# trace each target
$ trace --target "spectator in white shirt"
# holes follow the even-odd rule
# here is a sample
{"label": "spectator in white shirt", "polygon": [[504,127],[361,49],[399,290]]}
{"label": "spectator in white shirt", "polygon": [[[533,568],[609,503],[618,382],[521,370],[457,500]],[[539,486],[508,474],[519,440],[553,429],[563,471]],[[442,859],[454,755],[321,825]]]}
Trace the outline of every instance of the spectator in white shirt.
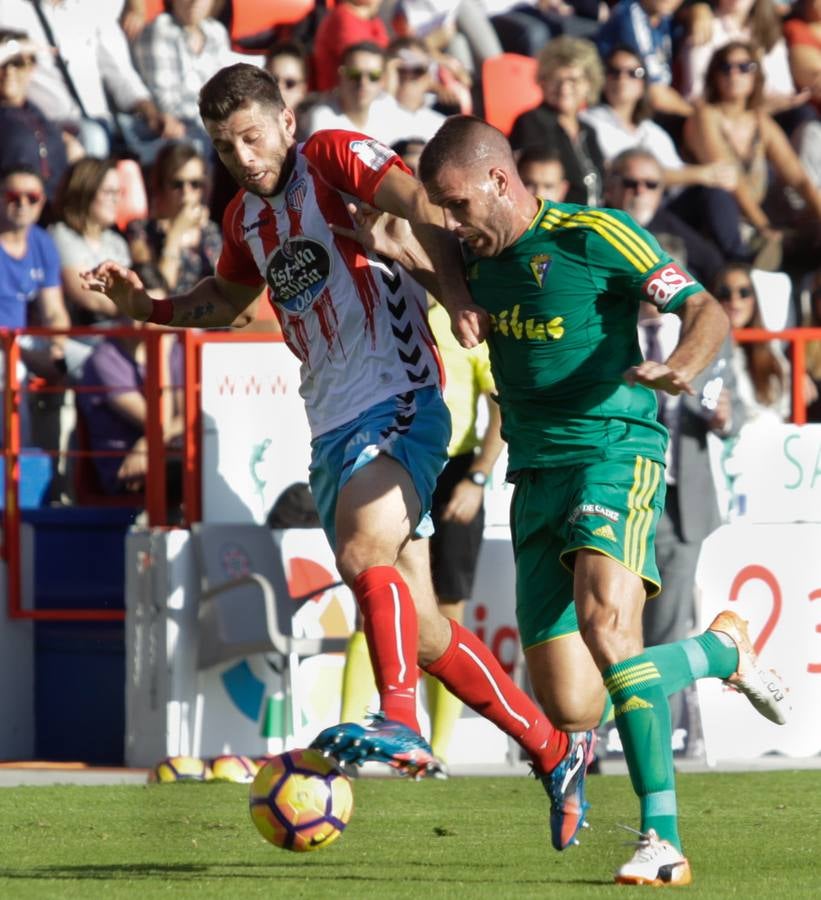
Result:
{"label": "spectator in white shirt", "polygon": [[323,129],[339,129],[361,132],[388,145],[410,135],[405,133],[406,114],[391,95],[386,91],[386,59],[383,49],[368,41],[349,46],[343,54],[338,87],[332,93],[328,101],[314,106],[306,116],[306,130],[309,135]]}
{"label": "spectator in white shirt", "polygon": [[394,94],[396,100],[405,115],[404,138],[420,137],[427,141],[433,136],[445,120],[445,116],[431,108],[430,101],[436,98],[432,73],[434,64],[424,42],[415,38],[398,38],[388,48],[387,55],[391,72],[395,79]]}
{"label": "spectator in white shirt", "polygon": [[[128,148],[139,154],[144,162],[162,138],[182,138],[185,129],[178,120],[158,109],[149,91],[132,65],[128,44],[118,21],[123,0],[37,0],[0,0],[0,27],[22,29],[40,47],[28,97],[52,121],[73,126],[89,155],[107,156],[113,138],[122,136]],[[53,36],[60,56],[52,50],[48,32]],[[59,58],[64,62],[68,79],[58,63]],[[37,11],[42,13],[47,29]],[[112,109],[118,114],[116,123]],[[111,97],[111,107],[105,94]]]}

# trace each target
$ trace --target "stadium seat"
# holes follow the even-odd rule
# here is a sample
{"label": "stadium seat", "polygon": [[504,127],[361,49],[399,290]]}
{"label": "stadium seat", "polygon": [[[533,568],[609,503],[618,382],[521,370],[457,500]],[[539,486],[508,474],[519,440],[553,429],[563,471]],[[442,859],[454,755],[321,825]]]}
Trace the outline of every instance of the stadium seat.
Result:
{"label": "stadium seat", "polygon": [[757,269],[751,271],[751,277],[757,296],[764,326],[767,330],[776,331],[796,326],[796,312],[792,300],[792,283],[790,278],[785,272],[773,272]]}
{"label": "stadium seat", "polygon": [[122,159],[117,162],[117,169],[121,182],[121,192],[117,214],[117,227],[123,232],[131,221],[148,217],[148,203],[145,185],[139,163],[135,160],[129,159]]}
{"label": "stadium seat", "polygon": [[303,604],[342,582],[336,581],[324,583],[302,596],[293,597],[289,589],[282,546],[284,531],[253,524],[192,523],[191,531],[201,587],[198,615],[198,665],[201,669],[260,653],[274,653],[280,656],[286,696],[290,701],[282,705],[283,715],[290,708],[291,722],[283,722],[282,734],[296,734],[302,723],[301,706],[297,680],[300,660],[320,653],[343,652],[347,644],[347,637],[294,637],[293,617]]}
{"label": "stadium seat", "polygon": [[537,61],[531,57],[510,53],[504,53],[485,60],[482,67],[482,80],[485,117],[488,122],[502,131],[505,135],[509,135],[515,120],[519,114],[538,105],[543,99],[542,91],[536,81]]}
{"label": "stadium seat", "polygon": [[231,40],[235,45],[244,39],[270,30],[279,25],[289,25],[300,21],[312,12],[315,6],[314,0],[269,0],[265,3],[258,0],[233,0],[232,9]]}

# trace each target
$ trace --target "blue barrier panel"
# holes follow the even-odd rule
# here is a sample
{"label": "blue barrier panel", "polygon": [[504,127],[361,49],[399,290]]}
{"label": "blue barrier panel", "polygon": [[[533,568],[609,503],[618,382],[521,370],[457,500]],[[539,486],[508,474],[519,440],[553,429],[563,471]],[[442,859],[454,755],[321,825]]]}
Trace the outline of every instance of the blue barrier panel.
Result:
{"label": "blue barrier panel", "polygon": [[[37,622],[35,626],[35,751],[38,759],[82,761],[92,764],[122,765],[124,754],[125,712],[125,655],[123,622]],[[34,527],[35,555],[35,607],[41,609],[124,609],[125,537],[136,510],[62,507],[25,510],[22,519]]]}

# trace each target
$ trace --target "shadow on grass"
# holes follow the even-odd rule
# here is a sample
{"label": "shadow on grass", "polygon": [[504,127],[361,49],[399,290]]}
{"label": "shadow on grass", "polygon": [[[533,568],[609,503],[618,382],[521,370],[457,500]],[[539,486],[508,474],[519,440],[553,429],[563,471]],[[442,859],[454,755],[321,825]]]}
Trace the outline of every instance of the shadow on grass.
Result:
{"label": "shadow on grass", "polygon": [[[7,880],[108,881],[112,882],[142,880],[188,880],[192,875],[216,879],[248,879],[269,878],[275,871],[280,882],[292,875],[303,885],[305,880],[305,868],[295,863],[278,863],[250,864],[246,861],[209,864],[168,864],[134,863],[113,865],[43,866],[24,869],[0,868],[0,882]],[[344,870],[351,867],[352,863],[311,860],[310,880],[346,881],[378,885],[386,880],[380,877]],[[557,885],[586,885],[592,888],[612,887],[612,882],[580,877],[509,878],[509,872],[504,881],[507,890],[516,886]],[[487,872],[476,873],[474,877],[468,877],[462,872],[449,876],[438,871],[428,881],[435,886],[445,883],[488,885]],[[448,869],[453,867],[442,865],[434,868]],[[420,885],[429,879],[417,879]]]}

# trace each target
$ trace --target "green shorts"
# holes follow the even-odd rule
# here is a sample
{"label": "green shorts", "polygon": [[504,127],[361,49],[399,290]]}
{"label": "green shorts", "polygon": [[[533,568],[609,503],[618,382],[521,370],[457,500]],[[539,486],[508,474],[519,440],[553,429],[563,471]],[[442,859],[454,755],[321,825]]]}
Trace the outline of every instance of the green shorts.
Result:
{"label": "green shorts", "polygon": [[518,472],[511,510],[511,524],[516,574],[516,613],[522,644],[525,649],[578,630],[573,594],[572,572],[575,552],[580,549],[592,549],[612,558],[640,576],[645,581],[648,597],[655,597],[660,591],[660,578],[655,559],[654,542],[656,526],[664,506],[665,492],[664,465],[642,456],[637,456],[550,469],[529,469]]}

